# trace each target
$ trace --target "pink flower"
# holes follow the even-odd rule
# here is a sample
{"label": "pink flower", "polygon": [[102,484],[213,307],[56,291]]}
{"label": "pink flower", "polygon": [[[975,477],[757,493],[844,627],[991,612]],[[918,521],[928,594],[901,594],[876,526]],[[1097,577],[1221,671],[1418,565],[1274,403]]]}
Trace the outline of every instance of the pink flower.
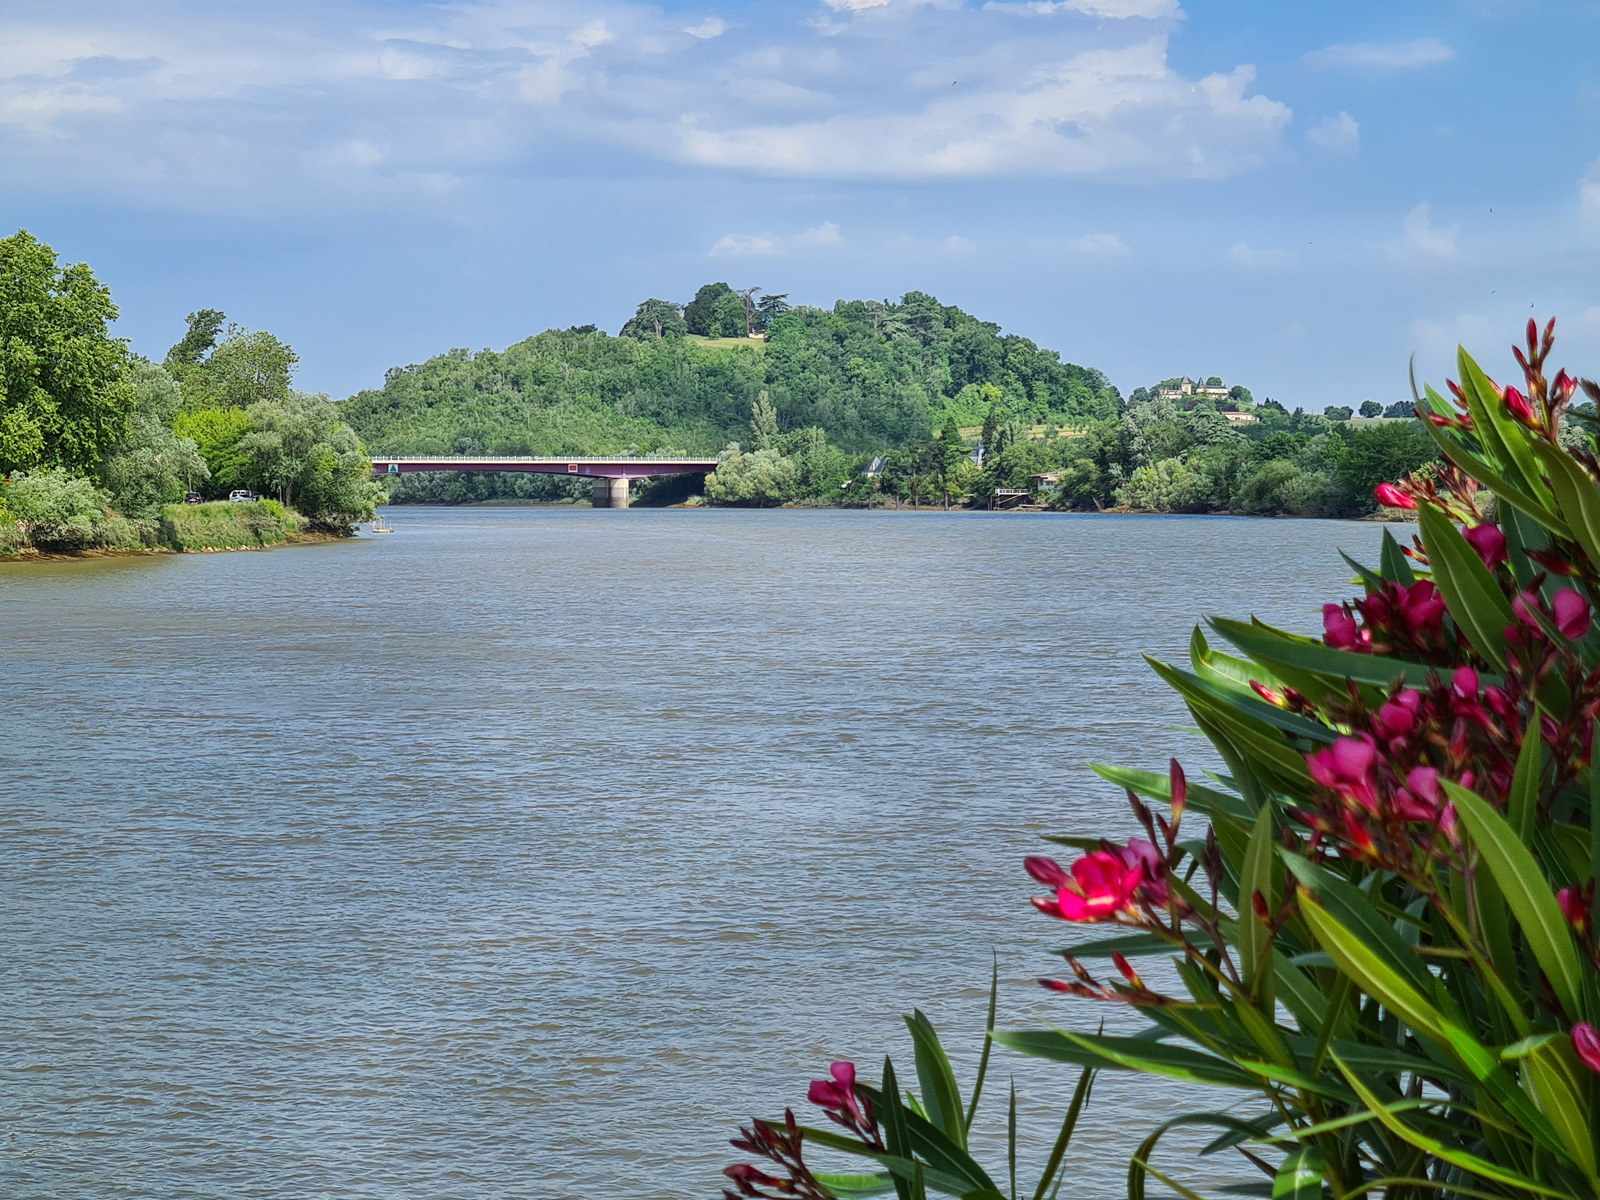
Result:
{"label": "pink flower", "polygon": [[1582,886],[1572,886],[1560,889],[1555,896],[1564,917],[1578,934],[1582,935],[1588,926],[1593,904],[1595,888],[1593,880],[1589,884]]}
{"label": "pink flower", "polygon": [[811,1083],[808,1092],[808,1098],[813,1104],[846,1117],[857,1123],[865,1123],[865,1117],[855,1090],[856,1071],[852,1062],[841,1061],[830,1064],[831,1080],[816,1080]]}
{"label": "pink flower", "polygon": [[1578,381],[1562,369],[1558,373],[1553,382],[1551,392],[1552,398],[1560,402],[1568,400],[1575,394],[1578,388]]}
{"label": "pink flower", "polygon": [[1129,866],[1120,854],[1099,850],[1084,855],[1072,864],[1071,878],[1059,885],[1054,898],[1036,898],[1031,902],[1043,912],[1067,921],[1091,923],[1107,920],[1132,907],[1135,894],[1144,877],[1143,865]]}
{"label": "pink flower", "polygon": [[1438,782],[1438,771],[1430,767],[1420,766],[1411,770],[1406,777],[1406,786],[1411,792],[1435,805],[1444,797]]}
{"label": "pink flower", "polygon": [[1506,538],[1497,525],[1486,523],[1473,526],[1465,531],[1464,536],[1488,569],[1492,571],[1508,559]]}
{"label": "pink flower", "polygon": [[1379,503],[1387,507],[1414,510],[1417,506],[1416,501],[1391,483],[1380,483],[1374,490],[1374,495]]}
{"label": "pink flower", "polygon": [[1416,715],[1420,707],[1421,695],[1413,690],[1405,690],[1381,707],[1377,715],[1377,723],[1386,738],[1404,737],[1416,728]]}
{"label": "pink flower", "polygon": [[1517,388],[1508,385],[1504,391],[1504,399],[1509,410],[1516,419],[1525,424],[1531,425],[1535,423],[1535,413],[1529,402]]}
{"label": "pink flower", "polygon": [[1377,810],[1377,789],[1372,773],[1376,750],[1371,740],[1363,736],[1341,737],[1332,746],[1307,755],[1308,770],[1316,782],[1338,794],[1341,798],[1370,812]]}
{"label": "pink flower", "polygon": [[1164,878],[1165,862],[1156,845],[1144,839],[1134,838],[1119,852],[1123,862],[1129,868],[1137,867],[1142,871],[1141,888],[1142,895],[1155,905],[1164,905],[1168,898],[1168,889]]}
{"label": "pink flower", "polygon": [[1361,630],[1354,618],[1341,605],[1330,603],[1323,606],[1323,617],[1325,632],[1325,644],[1336,649],[1354,649],[1362,646],[1365,640]]}
{"label": "pink flower", "polygon": [[1574,1048],[1579,1058],[1592,1070],[1600,1073],[1600,1034],[1590,1023],[1578,1023],[1571,1030]]}
{"label": "pink flower", "polygon": [[1478,693],[1479,685],[1479,678],[1476,671],[1470,667],[1461,667],[1454,672],[1452,683],[1452,690],[1457,697],[1464,699],[1475,699]]}
{"label": "pink flower", "polygon": [[1445,601],[1430,580],[1421,580],[1405,589],[1400,600],[1400,611],[1407,628],[1414,636],[1442,632],[1442,618],[1446,610]]}
{"label": "pink flower", "polygon": [[1588,632],[1591,621],[1590,607],[1586,599],[1574,588],[1564,588],[1556,593],[1551,602],[1555,625],[1564,637],[1573,640],[1580,639]]}

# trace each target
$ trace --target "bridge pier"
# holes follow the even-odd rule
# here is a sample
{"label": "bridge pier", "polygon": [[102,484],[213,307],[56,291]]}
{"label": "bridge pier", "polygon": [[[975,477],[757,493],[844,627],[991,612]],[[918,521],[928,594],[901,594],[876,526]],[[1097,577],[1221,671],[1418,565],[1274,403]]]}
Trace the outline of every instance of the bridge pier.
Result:
{"label": "bridge pier", "polygon": [[601,477],[594,479],[592,487],[592,505],[596,508],[628,508],[630,479]]}

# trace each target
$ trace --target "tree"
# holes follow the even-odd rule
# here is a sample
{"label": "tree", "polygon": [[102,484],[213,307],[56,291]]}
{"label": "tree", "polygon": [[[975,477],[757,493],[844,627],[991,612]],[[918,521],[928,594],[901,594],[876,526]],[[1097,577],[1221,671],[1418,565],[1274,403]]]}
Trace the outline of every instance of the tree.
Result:
{"label": "tree", "polygon": [[986,454],[995,454],[998,449],[997,445],[999,429],[998,401],[991,401],[981,429],[980,438],[980,443]]}
{"label": "tree", "polygon": [[138,362],[131,372],[135,385],[136,403],[126,433],[107,457],[103,474],[116,508],[125,515],[148,518],[157,515],[161,505],[181,500],[187,490],[206,481],[211,473],[194,440],[176,436],[171,427],[182,401],[178,386],[166,370],[149,362]]}
{"label": "tree", "polygon": [[942,471],[949,472],[966,456],[965,447],[954,413],[947,412],[940,434],[939,455]]}
{"label": "tree", "polygon": [[1368,400],[1360,404],[1359,413],[1362,418],[1370,418],[1379,416],[1382,412],[1383,407],[1379,402]]}
{"label": "tree", "polygon": [[184,337],[168,351],[164,364],[170,367],[194,366],[215,349],[219,334],[225,322],[225,315],[221,310],[203,309],[186,316],[187,329]]}
{"label": "tree", "polygon": [[112,337],[108,328],[119,314],[108,290],[83,263],[61,266],[53,249],[24,230],[0,242],[0,472],[59,465],[79,474],[97,474],[107,451],[123,435],[135,392],[125,373],[129,357],[124,341]]}
{"label": "tree", "polygon": [[1394,418],[1407,418],[1415,416],[1414,405],[1411,400],[1402,400],[1388,406],[1383,412],[1383,416]]}
{"label": "tree", "polygon": [[1205,386],[1212,387],[1218,387],[1222,386],[1223,382],[1221,378],[1217,376],[1211,376],[1206,379]]}
{"label": "tree", "polygon": [[767,390],[761,390],[752,406],[750,424],[752,445],[757,451],[768,449],[778,434],[778,425],[776,412],[770,401]]}
{"label": "tree", "polygon": [[205,359],[189,364],[170,361],[169,369],[179,381],[186,409],[223,408],[247,408],[260,402],[282,402],[289,392],[298,358],[292,348],[267,331],[253,331],[238,325],[230,325],[225,336]]}
{"label": "tree", "polygon": [[688,332],[683,312],[673,302],[651,298],[638,305],[635,315],[621,328],[619,336],[646,339],[678,338]]}
{"label": "tree", "polygon": [[1347,406],[1327,406],[1324,410],[1324,416],[1333,421],[1347,421],[1351,419],[1353,414],[1352,409]]}
{"label": "tree", "polygon": [[30,542],[40,549],[78,549],[95,543],[107,502],[107,495],[91,481],[60,466],[11,474],[6,491],[6,501],[12,517],[24,524]]}
{"label": "tree", "polygon": [[181,413],[174,421],[174,434],[195,444],[209,474],[209,495],[219,498],[248,484],[249,459],[240,448],[240,441],[254,429],[254,424],[242,409],[205,409]]}
{"label": "tree", "polygon": [[798,467],[793,460],[770,448],[745,453],[736,442],[725,450],[715,471],[706,477],[705,494],[714,503],[764,505],[769,502],[780,502],[791,497],[797,490],[800,479]]}
{"label": "tree", "polygon": [[353,432],[338,419],[338,411],[326,395],[291,392],[283,401],[264,401],[252,406],[246,413],[254,428],[238,440],[238,450],[246,457],[248,477],[261,489],[273,492],[285,507],[294,506],[316,523],[332,526],[348,525],[371,514],[381,494],[371,476],[371,465]]}
{"label": "tree", "polygon": [[1249,390],[1241,385],[1235,385],[1229,389],[1229,396],[1234,402],[1246,405],[1253,405],[1253,398]]}
{"label": "tree", "polygon": [[786,294],[764,295],[756,305],[756,329],[764,333],[776,317],[790,311],[791,307],[787,302]]}
{"label": "tree", "polygon": [[745,302],[725,281],[703,285],[698,290],[695,297],[683,310],[688,333],[709,338],[742,336],[746,318]]}

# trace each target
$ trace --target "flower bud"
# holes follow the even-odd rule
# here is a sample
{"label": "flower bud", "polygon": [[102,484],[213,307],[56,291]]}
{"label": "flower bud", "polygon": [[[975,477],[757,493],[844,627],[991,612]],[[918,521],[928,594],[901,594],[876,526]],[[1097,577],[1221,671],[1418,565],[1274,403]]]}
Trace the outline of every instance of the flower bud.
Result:
{"label": "flower bud", "polygon": [[1375,497],[1380,504],[1387,507],[1414,510],[1417,506],[1416,501],[1410,496],[1398,489],[1395,485],[1388,483],[1380,483],[1374,490]]}
{"label": "flower bud", "polygon": [[1563,636],[1571,640],[1581,639],[1588,631],[1592,620],[1588,602],[1576,589],[1566,588],[1557,592],[1552,599],[1552,611],[1555,625]]}
{"label": "flower bud", "polygon": [[1464,536],[1488,569],[1492,571],[1507,560],[1508,556],[1506,537],[1495,524],[1483,523],[1465,530]]}
{"label": "flower bud", "polygon": [[1574,1048],[1580,1060],[1593,1071],[1600,1072],[1600,1034],[1591,1023],[1579,1023],[1573,1026],[1571,1033]]}
{"label": "flower bud", "polygon": [[1525,396],[1515,387],[1508,385],[1504,391],[1504,400],[1513,417],[1522,423],[1531,425],[1537,421],[1533,408]]}

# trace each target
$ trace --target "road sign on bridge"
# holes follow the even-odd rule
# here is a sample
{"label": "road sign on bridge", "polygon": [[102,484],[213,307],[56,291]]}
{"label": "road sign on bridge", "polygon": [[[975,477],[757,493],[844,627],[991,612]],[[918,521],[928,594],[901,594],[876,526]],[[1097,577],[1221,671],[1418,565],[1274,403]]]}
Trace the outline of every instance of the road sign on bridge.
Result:
{"label": "road sign on bridge", "polygon": [[594,482],[593,501],[596,507],[628,507],[628,484],[635,479],[686,473],[709,473],[717,467],[717,459],[670,456],[599,457],[459,456],[375,456],[371,459],[375,475],[391,475],[436,471],[512,472],[553,474],[592,478]]}

